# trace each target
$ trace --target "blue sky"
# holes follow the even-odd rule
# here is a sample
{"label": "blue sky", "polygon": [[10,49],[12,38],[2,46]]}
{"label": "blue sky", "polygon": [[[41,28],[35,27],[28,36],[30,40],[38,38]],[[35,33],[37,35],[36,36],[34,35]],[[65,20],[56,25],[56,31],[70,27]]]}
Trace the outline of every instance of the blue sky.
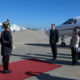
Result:
{"label": "blue sky", "polygon": [[11,24],[16,24],[27,27],[34,28],[49,28],[52,23],[56,23],[54,24],[58,25],[62,23],[68,19],[73,17],[80,16],[80,0],[0,0],[0,22],[6,21],[6,18],[9,18]]}

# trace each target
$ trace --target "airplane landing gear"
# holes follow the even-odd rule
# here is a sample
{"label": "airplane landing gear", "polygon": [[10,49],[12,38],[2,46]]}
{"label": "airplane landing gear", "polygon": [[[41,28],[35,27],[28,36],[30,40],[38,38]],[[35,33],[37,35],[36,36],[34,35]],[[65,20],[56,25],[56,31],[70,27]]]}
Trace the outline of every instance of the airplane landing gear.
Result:
{"label": "airplane landing gear", "polygon": [[64,35],[61,39],[62,43],[61,41],[61,47],[65,47],[66,45],[65,41],[64,40]]}

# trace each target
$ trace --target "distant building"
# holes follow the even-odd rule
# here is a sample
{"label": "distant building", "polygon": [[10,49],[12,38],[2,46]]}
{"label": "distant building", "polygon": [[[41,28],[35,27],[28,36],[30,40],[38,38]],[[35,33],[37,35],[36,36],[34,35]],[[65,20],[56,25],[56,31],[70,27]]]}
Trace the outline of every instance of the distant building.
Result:
{"label": "distant building", "polygon": [[21,31],[21,27],[15,24],[12,24],[10,27],[11,31]]}
{"label": "distant building", "polygon": [[[22,27],[18,25],[14,24],[13,23],[10,27],[10,30],[13,31],[17,31],[28,30],[24,27]],[[2,23],[0,23],[0,33],[2,30]]]}
{"label": "distant building", "polygon": [[21,30],[28,30],[24,27],[21,27]]}

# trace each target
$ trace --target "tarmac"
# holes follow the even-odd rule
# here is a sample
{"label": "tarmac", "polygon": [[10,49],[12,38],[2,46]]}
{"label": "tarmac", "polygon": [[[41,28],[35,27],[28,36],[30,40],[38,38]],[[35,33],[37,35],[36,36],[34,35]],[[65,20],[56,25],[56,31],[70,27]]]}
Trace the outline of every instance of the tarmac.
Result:
{"label": "tarmac", "polygon": [[[50,62],[54,64],[58,64],[63,66],[54,70],[49,71],[39,75],[31,77],[32,78],[24,79],[27,80],[80,80],[80,60],[77,61],[79,62],[78,65],[73,66],[71,61],[72,61],[71,51],[69,47],[70,38],[72,37],[70,37],[66,38],[65,41],[67,46],[65,47],[60,47],[61,40],[59,40],[58,47],[58,52],[57,61],[53,62],[52,59],[52,54],[51,49],[49,43],[49,38],[45,33],[44,31],[34,30],[25,30],[27,31],[12,32],[14,45],[15,45],[16,49],[12,51],[12,54],[10,58],[10,62],[14,62],[26,59],[36,58],[44,61]],[[0,55],[0,62],[2,58]],[[1,65],[1,61],[0,63]]]}

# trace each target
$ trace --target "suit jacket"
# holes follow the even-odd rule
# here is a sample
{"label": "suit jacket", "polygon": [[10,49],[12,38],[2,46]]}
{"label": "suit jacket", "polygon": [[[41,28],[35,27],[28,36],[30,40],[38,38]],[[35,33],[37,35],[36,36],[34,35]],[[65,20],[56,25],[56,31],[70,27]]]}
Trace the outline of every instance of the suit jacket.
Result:
{"label": "suit jacket", "polygon": [[1,54],[2,56],[6,56],[10,54],[11,54],[12,50],[12,45],[13,41],[12,40],[12,36],[10,31],[4,30],[1,34]]}
{"label": "suit jacket", "polygon": [[51,44],[55,44],[54,45],[59,41],[59,33],[57,29],[53,30],[52,28],[50,31],[50,39],[49,39]]}

